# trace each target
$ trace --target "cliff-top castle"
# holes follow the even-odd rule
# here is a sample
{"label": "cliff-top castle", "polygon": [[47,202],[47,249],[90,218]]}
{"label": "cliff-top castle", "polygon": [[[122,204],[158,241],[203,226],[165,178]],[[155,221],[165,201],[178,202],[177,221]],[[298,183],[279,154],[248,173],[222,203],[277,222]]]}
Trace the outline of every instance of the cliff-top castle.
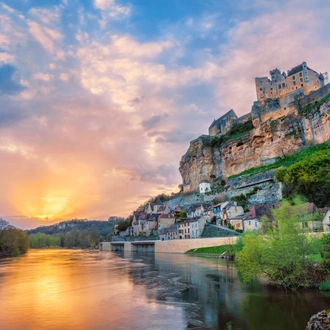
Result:
{"label": "cliff-top castle", "polygon": [[[311,91],[317,90],[325,85],[325,79],[324,75],[313,70],[308,67],[306,61],[286,72],[288,73],[282,72],[282,74],[278,68],[270,71],[271,80],[267,77],[255,77],[255,83],[257,99],[256,103],[259,104],[264,105],[266,101],[271,104],[273,108],[284,108],[292,102],[294,102],[295,98],[310,94]],[[209,128],[209,136],[220,136],[228,132],[234,123],[243,123],[250,119],[254,109],[252,109],[252,112],[238,118],[234,111],[232,109],[213,122]]]}
{"label": "cliff-top castle", "polygon": [[[306,61],[284,73],[277,69],[270,71],[270,77],[255,77],[255,83],[257,99],[252,106],[251,112],[238,118],[233,109],[212,122],[207,135],[203,135],[191,141],[188,150],[181,160],[179,169],[183,180],[183,191],[188,192],[198,189],[199,183],[203,180],[211,180],[228,177],[241,172],[249,168],[267,164],[274,161],[277,157],[286,153],[300,150],[304,145],[320,143],[330,140],[330,84],[326,84],[326,75],[319,73],[308,67]],[[212,147],[212,138],[225,135],[222,144]],[[241,134],[232,134],[237,125],[249,128]]]}

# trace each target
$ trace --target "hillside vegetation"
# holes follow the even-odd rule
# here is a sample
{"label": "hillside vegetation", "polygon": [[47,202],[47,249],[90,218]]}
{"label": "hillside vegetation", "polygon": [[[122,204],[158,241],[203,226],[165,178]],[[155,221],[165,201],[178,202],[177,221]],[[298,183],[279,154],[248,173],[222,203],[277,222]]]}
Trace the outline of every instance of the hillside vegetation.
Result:
{"label": "hillside vegetation", "polygon": [[83,220],[71,220],[48,226],[43,226],[30,230],[25,231],[29,234],[30,240],[30,247],[34,248],[55,247],[61,247],[68,248],[79,247],[86,248],[95,246],[102,240],[110,239],[111,235],[112,235],[115,222],[111,221]]}
{"label": "hillside vegetation", "polygon": [[285,155],[284,157],[280,157],[272,164],[256,167],[251,168],[240,173],[235,175],[230,176],[228,179],[237,177],[242,176],[246,177],[266,172],[273,169],[277,169],[283,166],[286,168],[296,163],[305,159],[310,159],[316,152],[330,150],[330,147],[326,143],[322,143],[317,145],[311,146],[299,152],[289,155]]}

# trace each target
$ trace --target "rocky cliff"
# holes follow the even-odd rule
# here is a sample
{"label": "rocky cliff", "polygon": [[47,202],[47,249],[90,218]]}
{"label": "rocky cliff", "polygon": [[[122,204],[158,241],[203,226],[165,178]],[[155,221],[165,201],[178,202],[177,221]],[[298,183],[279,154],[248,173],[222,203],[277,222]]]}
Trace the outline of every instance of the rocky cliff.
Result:
{"label": "rocky cliff", "polygon": [[255,102],[252,108],[251,117],[253,124],[253,129],[240,135],[228,135],[224,142],[214,144],[214,138],[204,134],[191,142],[186,154],[182,157],[179,169],[182,177],[184,193],[197,190],[201,180],[227,179],[231,175],[237,174],[252,167],[264,165],[274,162],[276,158],[298,151],[309,145],[330,141],[330,83],[320,89],[309,94],[296,97],[295,101],[282,108],[275,102],[263,103]]}

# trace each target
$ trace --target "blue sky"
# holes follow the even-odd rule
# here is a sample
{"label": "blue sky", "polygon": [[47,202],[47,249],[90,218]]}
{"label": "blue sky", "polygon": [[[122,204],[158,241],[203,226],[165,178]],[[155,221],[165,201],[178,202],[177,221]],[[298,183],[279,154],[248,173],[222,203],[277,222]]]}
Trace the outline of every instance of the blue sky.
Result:
{"label": "blue sky", "polygon": [[232,108],[239,116],[249,112],[255,98],[254,77],[269,76],[269,71],[275,68],[285,71],[305,61],[310,67],[319,72],[329,71],[329,56],[330,4],[326,1],[293,0],[289,1],[247,0],[232,1],[188,0],[177,1],[149,0],[134,1],[106,0],[81,1],[73,0],[49,1],[10,0],[0,2],[0,154],[1,158],[0,171],[4,195],[0,196],[0,216],[22,227],[73,218],[106,219],[111,215],[126,216],[147,198],[162,192],[176,191],[181,181],[178,169],[181,156],[186,152],[190,140],[206,133],[211,122]]}

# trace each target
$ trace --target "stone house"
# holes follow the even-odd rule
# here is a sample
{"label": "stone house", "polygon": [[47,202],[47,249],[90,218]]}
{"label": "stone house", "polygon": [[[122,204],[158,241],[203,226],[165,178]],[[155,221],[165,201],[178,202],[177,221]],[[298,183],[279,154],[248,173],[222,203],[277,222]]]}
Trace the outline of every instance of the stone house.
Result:
{"label": "stone house", "polygon": [[187,218],[195,218],[203,216],[205,211],[206,212],[209,213],[210,209],[213,206],[210,204],[202,204],[198,205],[191,205],[187,210]]}
{"label": "stone house", "polygon": [[126,236],[133,236],[134,234],[134,230],[133,226],[128,226],[125,232],[126,234]]}
{"label": "stone house", "polygon": [[168,228],[162,228],[159,233],[159,239],[162,240],[172,240],[177,239],[179,238],[178,231],[178,226],[177,224],[173,224]]}
{"label": "stone house", "polygon": [[161,202],[159,196],[156,201],[157,202],[151,202],[151,201],[146,204],[144,208],[144,212],[150,214],[166,214],[170,213],[170,209],[168,205]]}
{"label": "stone house", "polygon": [[215,218],[218,219],[222,219],[222,212],[225,207],[230,203],[233,203],[228,201],[226,202],[220,203],[214,206],[213,207],[213,216],[217,217]]}
{"label": "stone house", "polygon": [[241,216],[234,217],[230,219],[229,219],[228,223],[232,226],[234,230],[238,229],[240,230],[244,230],[244,217],[243,215]]}
{"label": "stone house", "polygon": [[199,190],[200,194],[204,194],[208,192],[211,192],[211,185],[209,181],[207,180],[202,180],[199,185]]}
{"label": "stone house", "polygon": [[320,217],[320,212],[316,205],[313,203],[305,203],[306,210],[306,214],[300,220],[300,227],[305,230],[308,231],[315,232],[324,230],[323,229],[323,225],[322,220],[318,217]]}
{"label": "stone house", "polygon": [[248,214],[244,219],[243,222],[243,229],[244,231],[249,230],[260,230],[262,225],[261,219],[264,215],[265,216],[270,220],[268,221],[273,221],[273,217],[271,212],[272,206],[267,204],[259,204],[255,205],[252,205]]}
{"label": "stone house", "polygon": [[227,226],[229,222],[230,219],[240,216],[244,215],[244,211],[242,206],[237,206],[237,202],[233,201],[231,201],[225,205],[222,209],[220,214],[222,227],[223,226]]}
{"label": "stone house", "polygon": [[219,136],[224,134],[228,132],[230,129],[233,122],[236,122],[237,118],[237,114],[232,109],[226,113],[222,116],[216,120],[214,119],[213,123],[210,125],[209,130],[209,135],[212,136]]}
{"label": "stone house", "polygon": [[178,231],[179,239],[184,239],[199,238],[200,236],[199,223],[199,219],[188,219],[184,221],[177,223],[178,227]]}
{"label": "stone house", "polygon": [[157,230],[157,225],[158,215],[150,214],[143,212],[134,212],[133,216],[132,225],[132,231],[134,236],[143,235],[148,236],[152,234],[154,230]]}
{"label": "stone house", "polygon": [[164,228],[168,228],[174,224],[175,222],[175,216],[172,214],[160,214],[158,218],[158,233]]}
{"label": "stone house", "polygon": [[320,210],[320,211],[324,213],[324,218],[323,216],[322,223],[323,231],[326,232],[330,232],[330,208],[324,208]]}

